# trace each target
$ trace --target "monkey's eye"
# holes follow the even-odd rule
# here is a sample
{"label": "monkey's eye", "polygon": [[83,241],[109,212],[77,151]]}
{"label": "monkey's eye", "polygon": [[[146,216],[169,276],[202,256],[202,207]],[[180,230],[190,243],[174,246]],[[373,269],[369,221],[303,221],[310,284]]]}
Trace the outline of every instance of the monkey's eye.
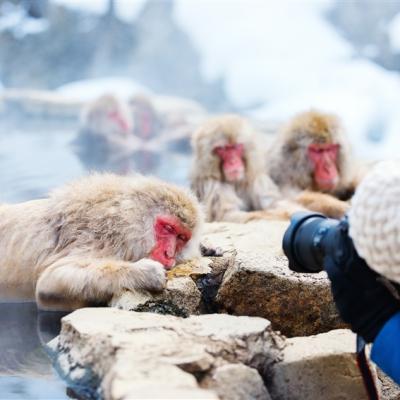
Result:
{"label": "monkey's eye", "polygon": [[175,233],[175,229],[170,225],[169,224],[165,224],[163,227],[165,232],[166,231],[168,233]]}
{"label": "monkey's eye", "polygon": [[187,242],[188,240],[188,238],[184,235],[178,235],[178,239],[184,242]]}

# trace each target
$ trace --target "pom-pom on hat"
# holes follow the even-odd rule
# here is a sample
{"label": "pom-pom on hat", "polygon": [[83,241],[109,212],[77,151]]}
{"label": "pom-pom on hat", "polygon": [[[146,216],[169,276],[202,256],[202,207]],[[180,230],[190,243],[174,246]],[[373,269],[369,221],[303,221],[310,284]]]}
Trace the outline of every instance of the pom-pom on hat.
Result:
{"label": "pom-pom on hat", "polygon": [[349,213],[350,236],[359,255],[366,261],[370,268],[394,282],[400,283],[400,161],[379,163],[364,179],[359,186],[352,200],[352,206]]}

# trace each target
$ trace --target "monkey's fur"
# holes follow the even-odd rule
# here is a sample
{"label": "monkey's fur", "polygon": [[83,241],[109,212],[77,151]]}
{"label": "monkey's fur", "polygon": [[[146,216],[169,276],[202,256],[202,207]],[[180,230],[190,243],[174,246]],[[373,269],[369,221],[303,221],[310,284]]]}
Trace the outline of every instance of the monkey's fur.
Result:
{"label": "monkey's fur", "polygon": [[139,176],[125,177],[108,174],[98,174],[79,180],[51,193],[49,198],[12,205],[0,206],[0,288],[3,295],[31,298],[35,296],[39,307],[46,309],[71,310],[88,305],[107,303],[113,295],[121,292],[125,289],[131,290],[140,289],[155,291],[163,290],[166,278],[164,268],[159,262],[147,258],[155,243],[153,224],[157,215],[168,214],[179,218],[183,226],[191,230],[193,236],[176,260],[182,261],[199,255],[199,238],[203,218],[201,209],[195,197],[187,191],[155,179]]}
{"label": "monkey's fur", "polygon": [[[343,127],[339,118],[334,115],[311,110],[297,115],[279,131],[277,137],[268,150],[267,159],[267,169],[271,177],[285,195],[296,200],[309,209],[322,212],[333,217],[340,217],[348,208],[348,204],[342,200],[348,200],[352,195],[358,182],[355,169],[351,163],[351,149]],[[316,185],[313,178],[313,167],[307,155],[308,146],[313,143],[320,144],[339,144],[337,163],[337,168],[339,176],[339,182],[333,190],[322,193]]]}
{"label": "monkey's fur", "polygon": [[[269,216],[268,212],[259,212],[276,206],[281,197],[277,187],[265,172],[265,162],[261,151],[262,146],[258,143],[256,133],[244,119],[235,115],[223,115],[209,120],[192,135],[192,146],[194,153],[194,159],[192,168],[191,179],[192,188],[205,207],[207,221],[218,221],[245,222],[260,217]],[[243,179],[238,182],[232,183],[225,180],[221,165],[221,159],[212,151],[218,146],[230,145],[237,143],[244,144],[244,155],[245,175]]]}

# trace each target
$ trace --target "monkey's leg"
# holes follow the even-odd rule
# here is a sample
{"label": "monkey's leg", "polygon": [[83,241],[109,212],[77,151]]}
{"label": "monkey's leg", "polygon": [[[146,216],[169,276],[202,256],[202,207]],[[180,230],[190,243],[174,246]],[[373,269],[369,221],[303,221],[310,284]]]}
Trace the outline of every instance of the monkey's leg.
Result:
{"label": "monkey's leg", "polygon": [[73,310],[84,306],[106,304],[114,294],[118,294],[124,290],[137,290],[162,291],[166,283],[166,276],[164,267],[158,262],[145,258],[133,263],[112,259],[85,259],[78,257],[66,257],[54,263],[44,270],[38,280],[36,287],[36,300],[40,309],[63,310]]}
{"label": "monkey's leg", "polygon": [[305,207],[310,210],[322,213],[329,217],[338,219],[342,217],[348,210],[350,206],[347,202],[339,200],[332,196],[327,194],[316,192],[306,191],[302,191],[295,199],[297,202]]}

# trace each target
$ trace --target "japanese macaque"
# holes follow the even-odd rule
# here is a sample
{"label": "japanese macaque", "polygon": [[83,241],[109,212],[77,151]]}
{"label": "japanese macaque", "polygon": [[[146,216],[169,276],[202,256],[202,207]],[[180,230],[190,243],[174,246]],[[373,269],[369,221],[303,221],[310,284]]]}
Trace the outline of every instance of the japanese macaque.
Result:
{"label": "japanese macaque", "polygon": [[267,168],[272,178],[278,185],[283,193],[309,209],[323,213],[331,217],[340,218],[347,210],[349,205],[346,201],[352,196],[358,180],[355,174],[355,166],[350,164],[351,151],[350,146],[339,118],[334,115],[311,110],[295,116],[278,134],[277,138],[268,151],[267,160]]}
{"label": "japanese macaque", "polygon": [[193,134],[192,145],[194,152],[194,159],[191,177],[192,187],[200,200],[204,203],[207,221],[247,222],[253,219],[276,217],[288,218],[291,212],[301,208],[291,204],[284,204],[288,207],[282,213],[273,211],[284,207],[279,190],[266,173],[262,153],[262,146],[258,143],[256,133],[245,120],[238,116],[232,115],[226,115],[210,119]]}
{"label": "japanese macaque", "polygon": [[124,151],[128,151],[137,147],[137,142],[133,134],[134,124],[129,108],[128,104],[112,95],[103,95],[88,105],[82,112],[80,132],[77,143],[88,147],[91,152],[106,152],[116,148]]}
{"label": "japanese macaque", "polygon": [[155,137],[160,134],[163,128],[161,119],[151,101],[147,96],[143,95],[136,95],[129,100],[129,104],[133,118],[135,122],[134,130],[134,134],[141,139],[145,141],[151,140]]}
{"label": "japanese macaque", "polygon": [[40,308],[56,310],[72,310],[83,306],[107,304],[113,295],[117,295],[124,290],[134,290],[163,291],[166,281],[165,270],[171,268],[177,263],[199,255],[199,238],[203,218],[201,209],[195,197],[189,192],[156,179],[143,177],[139,175],[126,177],[109,174],[100,174],[84,178],[53,192],[48,198],[12,205],[1,205],[0,210],[0,292],[3,297],[35,298]]}

